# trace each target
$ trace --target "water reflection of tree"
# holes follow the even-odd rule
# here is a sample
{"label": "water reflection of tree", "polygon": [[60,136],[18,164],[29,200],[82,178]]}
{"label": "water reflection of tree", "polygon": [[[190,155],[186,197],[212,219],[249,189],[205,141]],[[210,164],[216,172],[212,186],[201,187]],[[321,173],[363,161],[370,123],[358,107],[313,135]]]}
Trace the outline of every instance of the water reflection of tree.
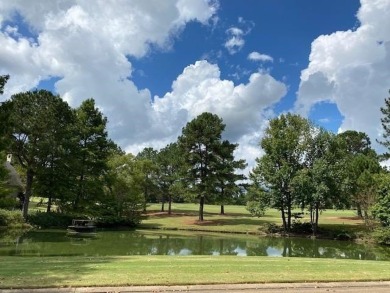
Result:
{"label": "water reflection of tree", "polygon": [[280,250],[283,257],[300,257],[323,258],[334,258],[357,259],[368,260],[377,259],[374,252],[366,247],[352,242],[346,242],[328,240],[312,239],[280,238],[275,247]]}
{"label": "water reflection of tree", "polygon": [[10,242],[1,241],[0,255],[41,255],[49,256],[74,255],[97,256],[122,255],[177,255],[182,254],[205,255],[235,255],[241,253],[251,256],[265,256],[269,255],[291,257],[334,258],[359,259],[366,260],[374,259],[381,260],[390,260],[390,249],[385,247],[361,245],[351,242],[314,239],[255,237],[228,237],[224,234],[222,237],[197,234],[188,236],[184,235],[122,231],[100,231],[97,238],[83,239],[67,238],[65,231],[36,231],[17,237]]}
{"label": "water reflection of tree", "polygon": [[218,238],[219,247],[218,251],[219,255],[238,255],[237,248],[240,248],[240,246],[235,243],[235,242],[220,238],[219,240]]}

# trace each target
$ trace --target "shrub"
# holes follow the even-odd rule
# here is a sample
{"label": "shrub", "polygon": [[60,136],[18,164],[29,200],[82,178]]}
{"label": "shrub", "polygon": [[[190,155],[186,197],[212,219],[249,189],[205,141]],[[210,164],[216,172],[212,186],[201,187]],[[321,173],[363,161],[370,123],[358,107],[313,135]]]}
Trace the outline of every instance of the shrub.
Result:
{"label": "shrub", "polygon": [[346,231],[341,231],[337,233],[336,233],[334,238],[337,240],[348,241],[353,239],[354,238],[351,234]]}
{"label": "shrub", "polygon": [[130,214],[125,215],[127,216],[125,217],[120,217],[113,215],[107,215],[101,216],[96,219],[96,225],[99,227],[111,228],[114,227],[135,227],[139,225],[141,221],[141,213],[137,212],[134,212]]}
{"label": "shrub", "polygon": [[381,222],[382,226],[389,227],[390,225],[390,194],[386,194],[386,195],[379,199],[377,203],[374,206],[372,210],[373,216]]}
{"label": "shrub", "polygon": [[8,227],[12,227],[23,226],[25,222],[22,215],[20,211],[12,211],[1,209],[0,210],[0,226]]}
{"label": "shrub", "polygon": [[63,228],[69,226],[72,222],[73,217],[74,219],[74,215],[60,213],[54,212],[36,212],[36,213],[28,215],[27,221],[32,225],[37,226],[44,228],[49,228],[54,227]]}
{"label": "shrub", "polygon": [[278,233],[283,231],[283,228],[273,223],[267,223],[267,227],[266,229],[267,233],[272,233],[270,234]]}
{"label": "shrub", "polygon": [[378,244],[387,245],[389,246],[390,244],[390,228],[378,228],[380,229],[376,229],[372,234],[372,235],[374,239]]}
{"label": "shrub", "polygon": [[298,220],[294,220],[292,223],[291,228],[291,232],[296,233],[309,234],[313,232],[312,228],[312,224],[308,222],[301,222]]}
{"label": "shrub", "polygon": [[252,216],[261,217],[265,214],[266,207],[259,202],[255,201],[248,201],[246,205],[246,208]]}

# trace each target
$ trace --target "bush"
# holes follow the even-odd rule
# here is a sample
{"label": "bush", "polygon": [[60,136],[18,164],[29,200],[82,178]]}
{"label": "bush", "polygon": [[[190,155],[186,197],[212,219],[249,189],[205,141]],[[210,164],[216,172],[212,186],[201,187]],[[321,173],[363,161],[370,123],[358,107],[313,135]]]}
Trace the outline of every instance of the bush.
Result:
{"label": "bush", "polygon": [[12,227],[23,226],[25,222],[22,215],[20,211],[12,211],[1,209],[0,210],[0,226],[7,227]]}
{"label": "bush", "polygon": [[382,245],[386,245],[390,246],[390,228],[378,228],[380,229],[376,229],[372,234],[372,235],[374,239],[377,243]]}
{"label": "bush", "polygon": [[266,229],[267,233],[272,233],[270,234],[278,233],[283,231],[283,228],[273,223],[266,223],[267,227]]}
{"label": "bush", "polygon": [[135,227],[139,225],[141,221],[141,213],[137,212],[134,212],[130,215],[126,215],[126,217],[120,217],[112,215],[107,215],[98,217],[96,220],[96,225],[99,227],[109,228],[118,227]]}
{"label": "bush", "polygon": [[252,216],[261,217],[265,214],[266,207],[259,202],[255,201],[248,201],[246,205],[246,208]]}
{"label": "bush", "polygon": [[309,222],[301,222],[298,220],[294,220],[292,223],[291,228],[291,232],[296,233],[309,234],[313,232],[312,228],[312,224]]}
{"label": "bush", "polygon": [[381,222],[382,226],[389,227],[390,225],[390,194],[387,194],[387,195],[379,199],[377,203],[373,206],[372,212],[373,216]]}
{"label": "bush", "polygon": [[65,214],[61,213],[53,212],[36,212],[36,213],[29,215],[28,216],[27,220],[31,225],[38,226],[44,228],[49,228],[53,227],[64,228],[72,224],[72,219],[75,218],[74,215]]}
{"label": "bush", "polygon": [[354,237],[349,233],[345,231],[340,231],[342,232],[337,233],[334,238],[337,240],[348,241],[353,239]]}

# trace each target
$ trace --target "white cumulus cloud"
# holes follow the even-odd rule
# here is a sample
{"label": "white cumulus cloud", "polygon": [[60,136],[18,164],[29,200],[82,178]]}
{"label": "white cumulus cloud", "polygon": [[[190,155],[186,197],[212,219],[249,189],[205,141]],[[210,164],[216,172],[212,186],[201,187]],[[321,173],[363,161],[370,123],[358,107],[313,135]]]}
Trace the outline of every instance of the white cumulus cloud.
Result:
{"label": "white cumulus cloud", "polygon": [[[0,98],[5,99],[14,93],[29,90],[39,85],[41,81],[56,77],[55,90],[75,108],[84,100],[92,96],[109,121],[108,130],[111,138],[127,151],[136,152],[147,146],[160,148],[175,140],[187,122],[203,112],[208,111],[219,115],[227,125],[225,138],[240,144],[237,156],[247,158],[251,167],[260,152],[258,143],[269,117],[269,109],[286,94],[286,86],[265,72],[252,72],[247,83],[235,84],[232,80],[222,79],[219,67],[206,61],[198,61],[188,65],[172,84],[171,91],[152,101],[149,89],[139,89],[132,81],[133,66],[127,57],[143,58],[150,53],[151,47],[169,50],[178,35],[191,20],[206,24],[215,22],[218,1],[198,0],[180,0],[162,1],[158,0],[120,1],[92,1],[82,0],[56,1],[36,0],[32,1],[14,0],[2,0],[0,4],[0,74],[10,74],[11,78],[7,84],[5,95]],[[244,44],[243,36],[251,29],[230,28],[227,33],[234,39],[230,43],[233,50],[239,50]],[[13,23],[16,11],[27,27],[22,30]]]}
{"label": "white cumulus cloud", "polygon": [[166,131],[165,135],[174,137],[180,134],[181,129],[186,123],[205,111],[216,114],[221,117],[226,125],[224,137],[233,142],[238,142],[240,146],[237,155],[247,159],[253,168],[255,158],[260,154],[259,141],[269,117],[268,109],[285,95],[287,90],[285,84],[276,80],[267,73],[258,72],[252,73],[248,82],[236,85],[230,80],[221,79],[219,67],[203,60],[187,66],[172,84],[172,91],[167,93],[162,97],[156,97],[153,107],[156,113],[155,117],[159,122],[153,124],[160,128],[157,132]]}
{"label": "white cumulus cloud", "polygon": [[253,61],[268,62],[273,62],[273,58],[271,56],[257,52],[253,51],[255,52],[251,52],[248,56],[248,59]]}
{"label": "white cumulus cloud", "polygon": [[[165,50],[170,48],[176,36],[189,21],[196,21],[205,24],[214,16],[218,7],[218,1],[196,0],[158,1],[160,0],[113,1],[109,2],[101,0],[93,1],[82,0],[56,1],[37,0],[33,1],[13,0],[3,0],[0,4],[0,74],[10,74],[11,78],[7,84],[5,94],[1,99],[7,98],[14,93],[37,87],[40,81],[54,77],[60,78],[55,85],[56,91],[74,106],[78,106],[82,100],[93,97],[109,119],[109,130],[112,137],[122,145],[142,140],[145,136],[143,129],[150,127],[152,111],[150,105],[151,97],[148,89],[138,89],[131,80],[132,66],[126,56],[141,58],[149,53],[151,46]],[[12,23],[17,12],[31,34],[20,36],[20,32],[16,26],[11,29],[7,23]]]}
{"label": "white cumulus cloud", "polygon": [[315,104],[324,101],[334,102],[344,117],[340,130],[354,129],[368,133],[374,143],[381,131],[380,117],[381,119],[380,107],[384,105],[384,100],[388,95],[390,84],[390,0],[361,0],[361,6],[357,14],[360,25],[355,30],[339,31],[329,35],[322,35],[313,41],[308,66],[301,74],[301,81],[295,108],[300,113],[307,115]]}

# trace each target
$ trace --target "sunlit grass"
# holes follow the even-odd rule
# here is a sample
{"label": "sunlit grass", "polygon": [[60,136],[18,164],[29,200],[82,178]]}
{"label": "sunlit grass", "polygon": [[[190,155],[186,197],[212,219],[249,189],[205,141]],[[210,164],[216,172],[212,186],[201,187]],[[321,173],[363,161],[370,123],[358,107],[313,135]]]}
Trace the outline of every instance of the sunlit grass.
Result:
{"label": "sunlit grass", "polygon": [[161,285],[189,284],[248,283],[327,281],[359,281],[390,280],[390,262],[329,259],[286,258],[216,256],[130,256],[126,257],[42,257],[38,258],[32,257],[17,258],[13,257],[0,257],[0,288],[23,288],[46,287],[81,286]]}
{"label": "sunlit grass", "polygon": [[[198,205],[190,203],[174,203],[172,206],[172,215],[168,215],[167,212],[160,213],[161,204],[152,204],[148,206],[147,213],[141,224],[141,228],[152,229],[167,229],[190,230],[220,232],[261,234],[265,232],[269,224],[282,225],[280,211],[273,209],[268,209],[263,217],[258,218],[251,216],[244,206],[232,205],[225,206],[225,215],[220,215],[220,205],[205,205],[204,210],[204,222],[198,222]],[[332,229],[350,231],[358,231],[364,229],[362,220],[356,216],[356,212],[351,210],[326,210],[320,214],[319,225],[327,229]],[[310,221],[309,215],[305,213],[303,218],[299,219],[300,222]],[[300,210],[294,210],[294,212],[300,212]]]}

